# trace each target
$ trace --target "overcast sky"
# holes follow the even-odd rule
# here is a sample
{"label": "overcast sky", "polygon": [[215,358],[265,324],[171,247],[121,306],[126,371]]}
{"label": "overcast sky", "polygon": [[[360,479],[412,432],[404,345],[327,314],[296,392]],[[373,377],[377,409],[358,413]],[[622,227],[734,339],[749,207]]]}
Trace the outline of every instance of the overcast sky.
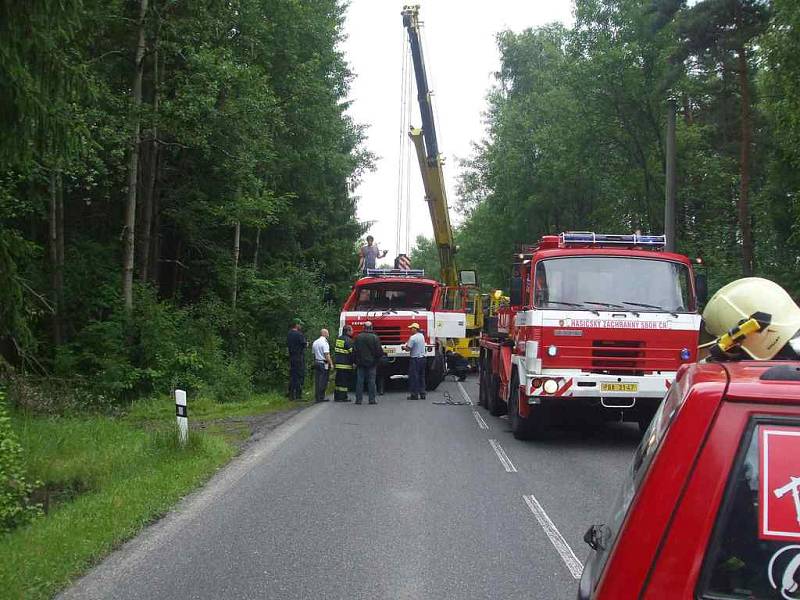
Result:
{"label": "overcast sky", "polygon": [[[458,159],[470,157],[472,142],[481,140],[484,134],[483,113],[486,108],[486,95],[493,82],[493,73],[498,69],[499,59],[495,41],[495,33],[507,29],[518,31],[556,21],[571,23],[572,0],[422,0],[420,9],[429,79],[437,120],[439,147],[446,160],[444,165],[450,207],[455,205],[455,189],[458,173]],[[405,31],[400,13],[405,2],[392,0],[350,0],[346,23],[347,38],[343,46],[349,64],[356,76],[351,89],[352,106],[350,112],[355,121],[368,126],[367,148],[378,156],[376,171],[366,174],[356,193],[360,197],[358,215],[360,220],[373,222],[370,231],[381,248],[389,250],[389,258],[396,255],[396,213],[400,119],[401,60]],[[412,162],[411,179],[411,241],[419,234],[431,237],[432,231],[418,170]],[[412,125],[421,126],[414,87]]]}

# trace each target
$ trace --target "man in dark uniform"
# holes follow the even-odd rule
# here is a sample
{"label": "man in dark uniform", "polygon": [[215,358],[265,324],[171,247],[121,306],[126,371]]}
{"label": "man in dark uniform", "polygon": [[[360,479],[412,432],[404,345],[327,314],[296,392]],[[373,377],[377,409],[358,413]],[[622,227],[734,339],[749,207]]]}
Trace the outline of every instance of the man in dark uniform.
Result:
{"label": "man in dark uniform", "polygon": [[334,402],[349,402],[348,391],[351,387],[353,368],[353,353],[352,326],[345,325],[340,336],[336,339],[334,348],[336,377],[335,376]]}
{"label": "man in dark uniform", "polygon": [[356,397],[355,404],[362,404],[364,384],[367,386],[369,401],[371,405],[377,404],[376,397],[376,370],[382,356],[384,355],[380,340],[373,330],[372,323],[368,321],[364,323],[363,331],[355,338],[353,355],[356,366],[356,386],[355,393]]}
{"label": "man in dark uniform", "polygon": [[289,369],[290,373],[289,392],[289,400],[302,401],[303,388],[305,375],[305,353],[307,346],[307,341],[301,330],[303,324],[300,319],[294,319],[287,336],[287,345],[289,357]]}

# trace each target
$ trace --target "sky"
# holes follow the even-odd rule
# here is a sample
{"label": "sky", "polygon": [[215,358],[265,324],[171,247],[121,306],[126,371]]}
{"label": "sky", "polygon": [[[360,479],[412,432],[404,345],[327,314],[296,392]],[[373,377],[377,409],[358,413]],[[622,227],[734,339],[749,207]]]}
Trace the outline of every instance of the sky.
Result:
{"label": "sky", "polygon": [[[487,107],[486,96],[494,81],[493,73],[500,67],[495,34],[508,29],[519,31],[557,21],[567,24],[572,22],[572,0],[418,0],[423,30],[425,57],[437,120],[437,131],[440,151],[445,158],[444,169],[452,222],[459,222],[454,210],[459,159],[471,157],[473,143],[483,139],[485,127],[483,115]],[[372,223],[369,230],[379,247],[389,251],[389,258],[410,248],[396,247],[396,210],[398,181],[402,56],[405,31],[400,13],[406,2],[391,0],[350,0],[345,27],[346,38],[341,47],[356,79],[351,84],[349,113],[356,122],[367,126],[366,148],[378,157],[374,171],[366,173],[357,189],[359,220]],[[414,159],[410,170],[411,212],[410,236],[412,245],[417,235],[433,236],[420,175]],[[414,87],[411,125],[421,126]]]}

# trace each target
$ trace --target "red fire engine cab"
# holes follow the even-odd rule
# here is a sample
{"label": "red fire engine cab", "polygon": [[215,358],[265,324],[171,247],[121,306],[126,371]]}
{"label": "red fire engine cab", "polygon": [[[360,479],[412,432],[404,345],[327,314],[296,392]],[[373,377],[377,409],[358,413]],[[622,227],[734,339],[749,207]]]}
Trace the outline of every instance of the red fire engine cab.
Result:
{"label": "red fire engine cab", "polygon": [[591,548],[581,579],[577,600],[686,600],[759,599],[790,600],[800,598],[800,363],[795,361],[744,361],[683,366],[633,458],[607,520],[590,527],[584,538]]}
{"label": "red fire engine cab", "polygon": [[685,256],[664,251],[665,236],[596,234],[591,232],[570,232],[544,236],[535,246],[522,248],[515,256],[510,287],[510,302],[486,323],[480,343],[480,404],[496,416],[508,412],[512,432],[517,439],[537,437],[558,419],[579,413],[607,419],[636,421],[644,431],[681,365],[695,361],[701,317],[698,312],[698,295],[705,298],[705,279],[694,276],[691,261]]}
{"label": "red fire engine cab", "polygon": [[448,338],[464,338],[466,331],[466,310],[460,302],[454,302],[454,295],[461,293],[458,288],[447,287],[432,279],[426,278],[422,270],[369,269],[365,277],[360,278],[355,284],[343,307],[340,317],[340,332],[345,325],[353,326],[354,336],[362,331],[366,322],[372,322],[374,331],[380,339],[386,357],[379,368],[379,378],[384,379],[408,373],[409,353],[401,348],[411,336],[409,326],[414,322],[418,323],[426,341],[426,385],[429,390],[435,389],[445,376],[445,344]]}

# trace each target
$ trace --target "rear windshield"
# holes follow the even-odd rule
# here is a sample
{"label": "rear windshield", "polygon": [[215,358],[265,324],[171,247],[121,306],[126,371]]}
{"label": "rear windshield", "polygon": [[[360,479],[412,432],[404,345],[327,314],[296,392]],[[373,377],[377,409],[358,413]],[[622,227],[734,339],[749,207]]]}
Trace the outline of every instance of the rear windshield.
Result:
{"label": "rear windshield", "polygon": [[430,310],[434,292],[434,286],[416,283],[388,282],[362,285],[357,288],[354,300],[346,309],[354,311],[387,310],[402,310],[415,309]]}
{"label": "rear windshield", "polygon": [[701,586],[701,598],[768,599],[800,599],[800,423],[779,423],[753,423],[741,440],[739,457],[731,473],[726,493],[705,561]]}

